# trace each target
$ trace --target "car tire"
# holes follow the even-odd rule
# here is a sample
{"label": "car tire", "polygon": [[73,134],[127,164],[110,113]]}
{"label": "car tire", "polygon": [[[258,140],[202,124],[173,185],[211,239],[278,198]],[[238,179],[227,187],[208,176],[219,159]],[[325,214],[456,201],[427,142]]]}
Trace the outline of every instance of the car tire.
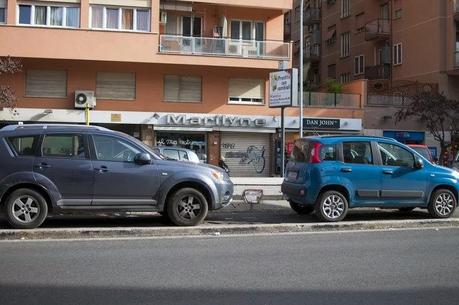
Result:
{"label": "car tire", "polygon": [[331,191],[327,191],[321,194],[319,197],[315,207],[315,213],[320,220],[327,222],[337,222],[342,220],[346,217],[348,210],[348,202],[345,196],[341,192],[332,190]]}
{"label": "car tire", "polygon": [[412,207],[404,207],[397,209],[400,211],[398,212],[405,213],[409,213],[411,212],[416,208]]}
{"label": "car tire", "polygon": [[48,206],[43,196],[39,193],[33,190],[23,188],[25,189],[18,189],[10,194],[7,199],[4,207],[7,220],[11,227],[18,229],[31,229],[39,227],[45,220],[48,214]]}
{"label": "car tire", "polygon": [[208,202],[203,194],[194,188],[183,188],[174,193],[167,204],[167,216],[173,224],[180,226],[194,226],[202,222],[208,214]]}
{"label": "car tire", "polygon": [[314,206],[312,205],[301,205],[297,203],[290,201],[289,200],[290,207],[297,213],[301,215],[306,215],[311,214],[314,210]]}
{"label": "car tire", "polygon": [[431,199],[429,203],[428,208],[429,213],[432,218],[449,218],[454,212],[457,206],[457,200],[454,194],[450,190],[446,189],[440,189],[435,191],[431,197]]}

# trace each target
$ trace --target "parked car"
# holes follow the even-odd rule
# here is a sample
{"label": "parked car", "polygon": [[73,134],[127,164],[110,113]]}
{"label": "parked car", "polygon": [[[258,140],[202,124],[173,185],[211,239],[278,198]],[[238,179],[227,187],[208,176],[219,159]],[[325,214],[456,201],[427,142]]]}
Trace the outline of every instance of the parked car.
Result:
{"label": "parked car", "polygon": [[427,147],[429,146],[418,144],[409,144],[408,146],[414,150],[421,155],[431,163],[435,163],[433,157],[429,148]]}
{"label": "parked car", "polygon": [[10,125],[0,130],[0,203],[11,227],[28,229],[40,226],[49,213],[80,211],[98,212],[103,211],[113,212],[128,211],[157,211],[162,213],[176,225],[187,226],[198,224],[206,217],[208,210],[220,209],[231,201],[234,187],[227,174],[221,168],[206,165],[164,160],[146,145],[130,136],[100,127],[75,125]]}
{"label": "parked car", "polygon": [[453,170],[435,165],[417,152],[393,139],[387,138],[359,136],[325,136],[304,138],[296,141],[291,160],[287,163],[286,176],[282,184],[282,192],[289,201],[292,209],[301,214],[315,213],[322,221],[336,222],[344,219],[350,208],[367,207],[397,208],[403,211],[409,211],[417,207],[427,209],[433,218],[447,218],[452,215],[457,205],[459,185],[459,173]]}
{"label": "parked car", "polygon": [[168,159],[172,160],[189,162],[196,163],[200,163],[200,159],[194,151],[188,149],[177,147],[162,146],[158,146],[153,148],[153,151],[164,156]]}

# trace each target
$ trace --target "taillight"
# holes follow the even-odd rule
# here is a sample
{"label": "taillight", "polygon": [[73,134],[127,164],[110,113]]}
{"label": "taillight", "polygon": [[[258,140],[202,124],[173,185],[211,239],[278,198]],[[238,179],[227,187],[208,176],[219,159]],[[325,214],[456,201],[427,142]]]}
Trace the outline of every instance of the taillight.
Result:
{"label": "taillight", "polygon": [[311,150],[310,163],[314,164],[321,163],[320,156],[321,143],[315,142],[313,145],[313,149]]}

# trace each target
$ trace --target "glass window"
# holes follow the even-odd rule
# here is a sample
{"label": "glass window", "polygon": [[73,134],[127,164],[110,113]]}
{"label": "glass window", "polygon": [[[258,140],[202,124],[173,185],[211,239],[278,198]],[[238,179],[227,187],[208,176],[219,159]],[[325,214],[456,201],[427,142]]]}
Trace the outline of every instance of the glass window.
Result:
{"label": "glass window", "polygon": [[104,7],[95,5],[96,6],[91,6],[92,20],[92,28],[103,28],[103,13]]}
{"label": "glass window", "polygon": [[73,27],[77,28],[79,27],[80,15],[80,9],[76,7],[67,7],[66,10],[66,26],[69,27]]}
{"label": "glass window", "polygon": [[188,155],[186,151],[180,151],[179,153],[180,157],[180,161],[181,160],[189,161],[189,159]]}
{"label": "glass window", "polygon": [[240,39],[240,22],[238,21],[233,21],[235,20],[231,21],[231,38],[234,39]]}
{"label": "glass window", "polygon": [[45,6],[35,6],[35,24],[38,25],[46,25],[47,21],[47,7]]}
{"label": "glass window", "polygon": [[0,23],[5,23],[6,19],[5,7],[4,9],[4,7],[0,7]]}
{"label": "glass window", "polygon": [[46,135],[42,145],[42,155],[50,157],[56,157],[77,158],[82,159],[86,158],[86,154],[85,149],[83,138],[81,135]]}
{"label": "glass window", "polygon": [[141,152],[140,150],[131,144],[121,139],[115,138],[114,137],[100,136],[93,136],[96,152],[96,156],[97,160],[105,161],[120,162],[133,162],[136,155]]}
{"label": "glass window", "polygon": [[385,166],[391,166],[410,167],[414,167],[414,155],[408,151],[401,147],[397,145],[384,143],[378,143],[380,154],[381,152],[382,164]]}
{"label": "glass window", "polygon": [[137,10],[137,20],[136,22],[138,31],[147,31],[151,30],[149,28],[150,19],[149,12],[148,10]]}
{"label": "glass window", "polygon": [[242,39],[245,40],[252,40],[252,22],[249,22],[245,21],[243,22],[242,23]]}
{"label": "glass window", "polygon": [[320,155],[320,159],[323,161],[336,161],[337,157],[336,153],[336,149],[334,145],[324,145],[321,150]]}
{"label": "glass window", "polygon": [[11,147],[17,155],[24,156],[33,156],[34,154],[34,148],[36,144],[37,137],[35,136],[26,136],[22,137],[12,137],[8,138]]}
{"label": "glass window", "polygon": [[118,9],[107,8],[106,11],[106,28],[113,29],[117,29],[119,28],[118,23]]}
{"label": "glass window", "polygon": [[123,7],[122,12],[122,29],[129,30],[133,30],[134,13],[133,9],[124,9]]}
{"label": "glass window", "polygon": [[51,7],[50,10],[50,25],[57,26],[62,26],[63,24],[63,7]]}
{"label": "glass window", "polygon": [[178,151],[173,149],[164,149],[163,151],[163,155],[170,159],[177,160],[179,160],[180,159]]}
{"label": "glass window", "polygon": [[345,163],[360,164],[373,164],[371,145],[370,142],[343,142],[343,157]]}
{"label": "glass window", "polygon": [[291,160],[294,161],[302,163],[309,163],[310,147],[311,146],[309,141],[304,141],[298,140],[300,141],[296,141],[291,155]]}
{"label": "glass window", "polygon": [[19,24],[31,24],[31,5],[19,5]]}

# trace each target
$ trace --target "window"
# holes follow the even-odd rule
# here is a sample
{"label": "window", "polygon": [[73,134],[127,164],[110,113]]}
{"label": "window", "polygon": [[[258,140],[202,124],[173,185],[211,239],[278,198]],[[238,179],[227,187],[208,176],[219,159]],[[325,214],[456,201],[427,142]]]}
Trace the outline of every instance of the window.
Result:
{"label": "window", "polygon": [[350,82],[351,78],[351,74],[349,73],[343,73],[345,74],[341,74],[340,77],[340,83],[343,84]]}
{"label": "window", "polygon": [[263,104],[265,88],[265,81],[260,79],[229,79],[229,103],[256,104]]}
{"label": "window", "polygon": [[381,154],[382,162],[383,166],[391,166],[410,167],[414,167],[414,155],[408,151],[397,145],[385,143],[378,143],[379,150]]}
{"label": "window", "polygon": [[402,16],[402,0],[394,0],[394,18],[397,19],[401,18]]}
{"label": "window", "polygon": [[335,161],[337,160],[336,147],[333,145],[325,145],[321,148],[320,155],[320,160],[325,161]]}
{"label": "window", "polygon": [[346,32],[341,35],[341,54],[340,52],[341,57],[348,57],[350,54],[350,32]]}
{"label": "window", "polygon": [[163,155],[167,157],[168,159],[179,160],[179,154],[178,150],[172,149],[164,149],[163,151]]}
{"label": "window", "polygon": [[120,73],[98,72],[96,80],[96,97],[99,99],[126,100],[135,100],[136,96],[136,92],[135,73]]}
{"label": "window", "polygon": [[164,79],[164,100],[172,102],[200,102],[202,99],[202,81],[201,77],[197,76],[166,75]]}
{"label": "window", "polygon": [[343,142],[343,158],[345,163],[360,164],[373,164],[372,151],[370,142]]}
{"label": "window", "polygon": [[380,19],[387,20],[391,19],[390,18],[389,9],[389,4],[387,3],[380,6]]}
{"label": "window", "polygon": [[350,0],[341,0],[341,18],[344,18],[350,16]]}
{"label": "window", "polygon": [[19,12],[18,23],[24,25],[48,26],[55,27],[61,27],[78,28],[80,25],[80,8],[75,6],[60,6],[54,5],[50,6],[42,5],[22,5],[22,4],[18,6],[19,8]]}
{"label": "window", "polygon": [[402,63],[402,43],[398,43],[393,46],[393,65],[401,65]]}
{"label": "window", "polygon": [[33,156],[35,151],[35,148],[37,144],[37,141],[38,137],[36,136],[22,136],[20,137],[12,137],[8,138],[8,143],[9,141],[10,146],[15,153],[20,156]]}
{"label": "window", "polygon": [[335,44],[336,42],[336,25],[335,25],[328,27],[328,30],[326,38],[327,45],[329,45],[330,46]]}
{"label": "window", "polygon": [[0,0],[0,23],[5,23],[6,21],[6,0]]}
{"label": "window", "polygon": [[364,55],[359,55],[355,57],[354,62],[354,75],[359,75],[364,74],[365,66],[365,62]]}
{"label": "window", "polygon": [[361,12],[355,16],[355,23],[356,31],[357,33],[361,33],[365,31],[365,27],[364,12]]}
{"label": "window", "polygon": [[67,97],[67,75],[66,71],[62,70],[28,70],[26,74],[26,97],[54,97],[63,98]]}
{"label": "window", "polygon": [[100,5],[91,5],[90,11],[91,17],[91,28],[96,29],[124,30],[127,31],[143,31],[147,32],[150,31],[150,10],[146,9],[136,8],[107,7]]}
{"label": "window", "polygon": [[260,41],[264,40],[264,22],[247,21],[235,20],[231,20],[231,39],[240,40],[255,40]]}
{"label": "window", "polygon": [[327,71],[328,69],[327,74],[328,78],[332,79],[336,79],[336,64],[331,64],[333,65],[328,65]]}
{"label": "window", "polygon": [[79,135],[60,135],[46,135],[43,141],[42,148],[42,156],[47,157],[55,157],[74,158],[83,159],[87,158],[87,156],[84,143],[83,136]]}
{"label": "window", "polygon": [[134,162],[135,156],[142,152],[138,148],[131,144],[121,139],[105,136],[94,135],[93,138],[96,152],[96,156],[97,160],[103,161],[120,162]]}

